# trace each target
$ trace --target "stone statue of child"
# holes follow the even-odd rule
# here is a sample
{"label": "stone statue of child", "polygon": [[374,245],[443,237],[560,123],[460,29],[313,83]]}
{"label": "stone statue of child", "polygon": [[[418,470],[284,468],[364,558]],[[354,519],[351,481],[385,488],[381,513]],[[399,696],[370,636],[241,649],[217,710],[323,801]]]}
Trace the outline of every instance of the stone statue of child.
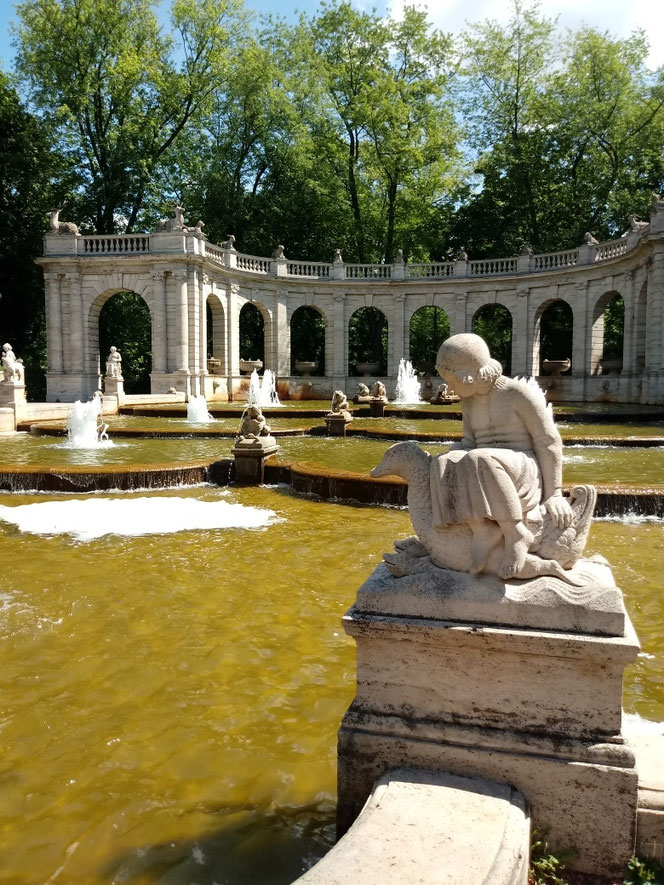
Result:
{"label": "stone statue of child", "polygon": [[349,410],[349,406],[347,398],[345,394],[342,390],[335,390],[332,399],[330,412],[328,412],[328,416],[333,416],[338,418],[342,417],[347,421],[352,421],[352,416]]}
{"label": "stone statue of child", "polygon": [[106,377],[122,380],[121,355],[116,346],[111,346],[109,355],[106,362]]}
{"label": "stone statue of child", "polygon": [[463,438],[459,448],[435,459],[431,484],[434,527],[440,530],[463,523],[472,530],[470,573],[482,572],[490,552],[500,544],[503,550],[498,573],[504,580],[516,576],[522,571],[537,528],[542,524],[541,504],[559,530],[564,530],[573,521],[570,505],[562,495],[562,442],[542,392],[526,382],[503,376],[500,363],[492,359],[484,340],[475,334],[458,334],[447,339],[439,350],[436,367],[442,378],[462,398]]}

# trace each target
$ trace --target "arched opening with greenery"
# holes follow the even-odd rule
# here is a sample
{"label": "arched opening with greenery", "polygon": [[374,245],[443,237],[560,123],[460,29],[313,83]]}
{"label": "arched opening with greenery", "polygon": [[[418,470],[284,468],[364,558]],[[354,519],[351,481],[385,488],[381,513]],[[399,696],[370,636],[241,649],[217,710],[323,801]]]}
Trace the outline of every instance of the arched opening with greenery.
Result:
{"label": "arched opening with greenery", "polygon": [[450,335],[450,321],[447,312],[440,307],[430,306],[424,306],[415,311],[411,318],[409,328],[409,345],[410,359],[414,368],[418,371],[431,375],[436,373],[435,366],[437,353],[440,346]]}
{"label": "arched opening with greenery", "polygon": [[111,296],[102,306],[99,315],[99,349],[102,375],[104,372],[106,359],[112,346],[116,346],[121,354],[125,393],[130,394],[150,393],[151,351],[151,318],[149,309],[143,298],[135,292],[123,291]]}
{"label": "arched opening with greenery", "polygon": [[541,307],[536,318],[536,340],[540,344],[535,349],[537,374],[542,374],[542,364],[544,360],[564,360],[569,358],[571,364],[573,349],[573,314],[571,306],[562,299],[557,299]]}
{"label": "arched opening with greenery", "polygon": [[622,297],[618,292],[612,291],[603,294],[598,300],[594,313],[592,335],[591,372],[600,372],[604,374],[621,371],[623,366],[624,326],[624,302]]}
{"label": "arched opening with greenery", "polygon": [[380,376],[385,376],[387,369],[388,337],[388,324],[386,316],[379,309],[372,307],[362,307],[353,313],[349,321],[348,354],[350,375],[359,375],[366,374],[357,368],[357,364],[375,364],[375,370],[368,373]]}
{"label": "arched opening with greenery", "polygon": [[502,365],[504,374],[511,375],[512,329],[512,314],[504,305],[496,304],[487,304],[479,308],[473,317],[472,328],[473,332],[483,338],[487,344],[493,358],[497,359]]}
{"label": "arched opening with greenery", "polygon": [[293,313],[290,325],[291,347],[291,374],[297,374],[296,363],[301,362],[316,362],[316,368],[309,374],[320,375],[325,375],[325,333],[326,327],[325,318],[318,309],[312,306],[303,306],[296,309]]}
{"label": "arched opening with greenery", "polygon": [[206,300],[206,339],[208,370],[213,374],[222,374],[226,372],[226,350],[225,346],[226,334],[224,309],[219,297],[212,293]]}
{"label": "arched opening with greenery", "polygon": [[265,366],[265,321],[261,311],[255,304],[249,302],[244,304],[240,311],[239,322],[240,352],[240,358],[244,360],[261,360]]}

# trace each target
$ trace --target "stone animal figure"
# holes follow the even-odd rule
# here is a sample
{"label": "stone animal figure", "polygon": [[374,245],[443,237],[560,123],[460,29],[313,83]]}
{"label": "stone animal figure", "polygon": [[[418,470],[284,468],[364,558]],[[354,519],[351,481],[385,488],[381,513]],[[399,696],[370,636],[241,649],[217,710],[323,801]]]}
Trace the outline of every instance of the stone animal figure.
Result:
{"label": "stone animal figure", "polygon": [[60,209],[55,209],[48,213],[51,232],[61,235],[79,236],[79,230],[76,224],[72,222],[60,222],[59,217]]}
{"label": "stone animal figure", "polygon": [[[395,542],[397,554],[385,554],[386,564],[394,574],[400,576],[422,570],[429,566],[429,560],[438,567],[467,572],[472,559],[473,532],[469,526],[461,524],[444,531],[435,526],[432,503],[432,483],[438,482],[439,472],[437,460],[446,456],[433,457],[412,441],[398,443],[388,448],[381,462],[371,471],[371,475],[377,477],[392,475],[400,476],[408,482],[408,504],[412,525],[418,537]],[[566,574],[582,554],[590,527],[597,493],[593,486],[577,486],[572,493],[572,520],[566,528],[560,528],[542,505],[538,509],[537,518],[529,525],[534,531],[524,561],[515,578],[532,578],[544,575],[553,575],[575,584],[574,579]],[[497,541],[488,552],[482,571],[499,574],[504,552],[501,542]]]}

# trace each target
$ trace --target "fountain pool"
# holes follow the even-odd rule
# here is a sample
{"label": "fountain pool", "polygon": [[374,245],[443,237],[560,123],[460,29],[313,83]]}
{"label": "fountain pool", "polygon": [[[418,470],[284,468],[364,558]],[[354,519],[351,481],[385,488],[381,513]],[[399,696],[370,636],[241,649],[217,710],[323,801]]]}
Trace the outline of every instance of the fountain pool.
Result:
{"label": "fountain pool", "polygon": [[[87,543],[66,534],[35,535],[0,521],[0,559],[6,566],[0,603],[0,639],[3,651],[3,802],[0,808],[0,853],[5,881],[111,883],[190,882],[287,883],[327,850],[333,837],[335,789],[335,737],[340,718],[354,693],[354,648],[338,621],[353,600],[356,589],[396,538],[412,534],[408,514],[401,510],[333,505],[295,496],[280,488],[221,489],[201,487],[177,492],[179,500],[226,501],[271,510],[284,520],[259,530],[209,529],[130,538],[111,533]],[[661,521],[633,524],[595,522],[587,550],[610,558],[646,652],[626,674],[625,709],[651,719],[664,719],[664,599],[659,591],[664,529]],[[66,509],[72,495],[0,495],[0,508],[59,502]],[[149,498],[159,510],[172,491],[104,496],[129,502]]]}

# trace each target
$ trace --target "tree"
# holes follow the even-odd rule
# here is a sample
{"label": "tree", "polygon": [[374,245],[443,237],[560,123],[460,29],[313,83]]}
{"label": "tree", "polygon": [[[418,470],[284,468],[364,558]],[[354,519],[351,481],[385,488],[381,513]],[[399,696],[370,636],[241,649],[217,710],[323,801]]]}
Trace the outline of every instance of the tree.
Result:
{"label": "tree", "polygon": [[150,186],[182,132],[197,116],[226,77],[239,26],[241,0],[174,0],[171,15],[173,27],[177,34],[182,60],[178,70],[173,60],[174,40],[161,34],[150,0],[32,0],[19,5],[17,69],[29,86],[34,105],[59,127],[61,145],[84,180],[77,213],[87,214],[98,233],[113,233],[125,218],[127,231],[135,228]]}
{"label": "tree", "polygon": [[647,211],[651,191],[662,189],[664,165],[664,72],[646,71],[647,43],[639,32],[623,41],[585,27],[557,42],[554,22],[541,16],[537,7],[515,0],[513,19],[505,29],[491,21],[474,27],[466,37],[464,64],[466,100],[480,186],[469,190],[453,223],[453,244],[466,245],[473,257],[518,254],[524,241],[540,252],[576,247],[589,229],[602,240],[624,232],[628,214]]}
{"label": "tree", "polygon": [[361,261],[393,261],[396,239],[422,226],[421,219],[429,217],[438,200],[452,190],[458,174],[458,130],[453,113],[450,88],[451,40],[430,29],[425,14],[407,7],[402,23],[354,9],[348,1],[322,5],[322,13],[310,21],[303,18],[292,39],[298,83],[296,98],[308,127],[318,164],[341,183],[353,229],[347,257]]}
{"label": "tree", "polygon": [[[45,340],[43,274],[33,261],[41,253],[43,233],[46,225],[46,214],[56,200],[64,196],[68,186],[67,176],[60,172],[60,158],[52,149],[48,126],[27,112],[7,76],[0,72],[0,216],[3,220],[0,236],[0,326],[3,341],[9,341],[19,357],[24,358],[28,393],[31,398],[43,398],[45,390],[46,346]],[[62,182],[56,187],[52,182],[59,176]]]}

